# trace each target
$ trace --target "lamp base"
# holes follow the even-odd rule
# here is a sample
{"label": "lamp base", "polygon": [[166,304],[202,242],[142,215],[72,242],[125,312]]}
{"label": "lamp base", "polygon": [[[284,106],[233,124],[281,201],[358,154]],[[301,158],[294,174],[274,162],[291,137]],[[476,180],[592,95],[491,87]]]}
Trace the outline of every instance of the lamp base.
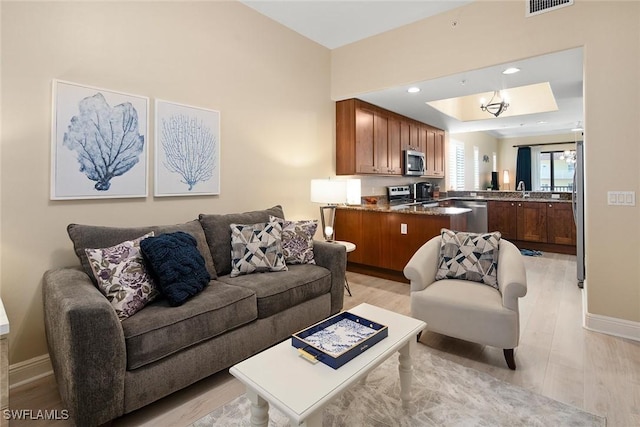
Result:
{"label": "lamp base", "polygon": [[323,236],[327,242],[332,242],[334,239],[335,231],[334,227],[335,221],[335,214],[336,206],[328,205],[320,207],[321,216],[321,220],[322,230]]}

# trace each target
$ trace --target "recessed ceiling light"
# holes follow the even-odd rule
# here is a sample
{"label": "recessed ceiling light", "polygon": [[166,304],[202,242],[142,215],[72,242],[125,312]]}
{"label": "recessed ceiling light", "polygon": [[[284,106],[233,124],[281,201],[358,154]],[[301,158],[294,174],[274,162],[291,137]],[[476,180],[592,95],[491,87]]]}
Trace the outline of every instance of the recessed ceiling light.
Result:
{"label": "recessed ceiling light", "polygon": [[506,75],[518,73],[520,70],[520,69],[515,67],[512,67],[505,69],[502,73]]}
{"label": "recessed ceiling light", "polygon": [[416,87],[411,87],[407,89],[407,92],[410,93],[416,93],[420,92],[420,88]]}
{"label": "recessed ceiling light", "polygon": [[548,122],[544,121],[538,121],[537,124],[545,124]]}

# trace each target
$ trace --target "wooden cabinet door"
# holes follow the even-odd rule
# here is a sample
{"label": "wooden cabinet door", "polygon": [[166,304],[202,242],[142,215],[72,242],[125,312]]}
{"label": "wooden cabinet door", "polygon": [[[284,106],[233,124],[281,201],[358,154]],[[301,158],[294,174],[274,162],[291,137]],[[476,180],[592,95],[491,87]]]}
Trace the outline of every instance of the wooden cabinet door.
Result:
{"label": "wooden cabinet door", "polygon": [[382,212],[374,212],[362,211],[362,243],[361,247],[362,251],[362,258],[360,262],[363,264],[373,266],[380,266],[382,263],[382,247],[385,243],[383,233],[385,225],[385,217],[386,213]]}
{"label": "wooden cabinet door", "polygon": [[420,132],[420,127],[417,123],[411,122],[409,122],[409,146],[411,149],[421,151],[420,148],[420,140],[419,136]]}
{"label": "wooden cabinet door", "polygon": [[488,232],[498,231],[501,233],[502,237],[508,240],[517,240],[517,207],[515,202],[501,201],[488,201]]}
{"label": "wooden cabinet door", "polygon": [[358,108],[355,111],[355,120],[356,124],[355,128],[356,144],[356,169],[358,173],[375,173],[376,158],[374,138],[374,112]]}
{"label": "wooden cabinet door", "polygon": [[387,117],[376,113],[374,117],[374,173],[383,174],[388,174],[388,121]]}
{"label": "wooden cabinet door", "polygon": [[426,140],[425,152],[426,160],[426,167],[425,176],[435,176],[435,140],[436,134],[434,129],[429,128],[425,128]]}
{"label": "wooden cabinet door", "polygon": [[434,154],[434,176],[441,177],[445,177],[445,136],[444,132],[440,131],[436,131],[435,135]]}
{"label": "wooden cabinet door", "polygon": [[569,203],[546,203],[547,223],[547,239],[548,243],[568,245],[576,245],[576,226],[574,221],[572,205]]}
{"label": "wooden cabinet door", "polygon": [[402,152],[401,121],[395,118],[388,118],[388,143],[387,148],[388,152],[387,163],[387,170],[390,175],[402,175]]}
{"label": "wooden cabinet door", "polygon": [[546,203],[540,202],[517,202],[517,240],[537,242],[546,242],[547,238]]}
{"label": "wooden cabinet door", "polygon": [[362,218],[361,211],[345,209],[336,209],[335,224],[335,239],[351,242],[356,245],[356,249],[352,252],[348,254],[348,261],[357,263],[361,263],[363,258],[362,253],[363,253],[362,222]]}

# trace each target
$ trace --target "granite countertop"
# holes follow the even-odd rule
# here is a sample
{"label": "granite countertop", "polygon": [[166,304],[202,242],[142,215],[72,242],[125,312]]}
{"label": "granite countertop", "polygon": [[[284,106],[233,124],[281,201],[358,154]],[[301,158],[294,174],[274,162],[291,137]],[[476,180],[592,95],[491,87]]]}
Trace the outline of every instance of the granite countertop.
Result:
{"label": "granite countertop", "polygon": [[339,209],[361,210],[394,213],[403,213],[439,216],[452,216],[471,212],[471,209],[466,208],[446,207],[423,207],[422,205],[406,206],[401,208],[398,206],[392,206],[387,203],[381,203],[377,204],[355,205],[338,206]]}
{"label": "granite countertop", "polygon": [[453,197],[442,198],[437,201],[451,200],[472,201],[496,201],[519,202],[537,202],[560,203],[570,203],[573,201],[569,199],[553,199],[549,198],[529,197],[496,197],[478,196],[474,197],[464,196],[455,196]]}

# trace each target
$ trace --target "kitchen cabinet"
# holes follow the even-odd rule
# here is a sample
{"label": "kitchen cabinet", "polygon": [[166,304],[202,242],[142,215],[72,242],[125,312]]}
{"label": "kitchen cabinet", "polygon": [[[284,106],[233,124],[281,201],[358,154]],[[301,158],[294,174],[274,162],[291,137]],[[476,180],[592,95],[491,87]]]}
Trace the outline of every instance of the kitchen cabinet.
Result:
{"label": "kitchen cabinet", "polygon": [[502,236],[503,237],[508,240],[517,240],[517,206],[515,202],[503,201],[488,201],[487,205],[488,209],[488,232],[500,231]]}
{"label": "kitchen cabinet", "polygon": [[574,221],[572,205],[569,203],[546,203],[547,227],[547,243],[569,245],[576,245],[576,226]]}
{"label": "kitchen cabinet", "polygon": [[427,161],[431,163],[427,170],[426,176],[437,177],[444,177],[444,131],[440,130],[357,99],[350,99],[336,102],[336,174],[341,175],[372,174],[385,175],[402,175],[403,150],[412,149],[427,153]]}
{"label": "kitchen cabinet", "polygon": [[[365,174],[401,175],[401,151],[399,122],[393,119],[390,126],[390,116],[376,107],[357,100],[352,99],[336,103],[336,169],[338,175]],[[390,138],[389,131],[393,132]]]}
{"label": "kitchen cabinet", "polygon": [[516,202],[517,206],[517,240],[536,242],[547,242],[547,226],[546,203],[542,202]]}
{"label": "kitchen cabinet", "polygon": [[[383,211],[366,211],[354,209],[337,209],[335,227],[337,240],[345,240],[356,244],[356,250],[349,254],[348,261],[363,266],[372,267],[375,276],[375,269],[389,270],[401,273],[408,261],[413,255],[427,240],[440,234],[441,228],[462,229],[466,228],[466,215],[427,215],[399,213]],[[406,227],[406,233],[402,232],[404,223]]]}

